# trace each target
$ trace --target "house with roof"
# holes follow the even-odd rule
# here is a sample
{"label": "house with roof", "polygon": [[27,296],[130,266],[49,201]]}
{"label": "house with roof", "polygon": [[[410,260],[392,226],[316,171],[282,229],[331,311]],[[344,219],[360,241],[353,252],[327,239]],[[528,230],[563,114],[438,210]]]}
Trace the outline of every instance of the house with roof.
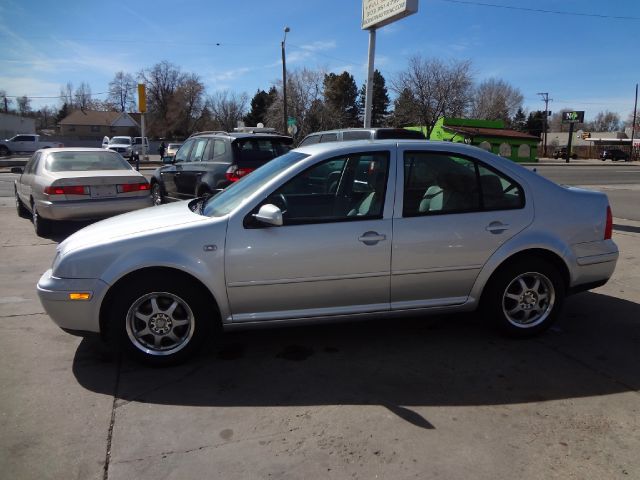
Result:
{"label": "house with roof", "polygon": [[[517,162],[536,162],[538,146],[540,138],[527,133],[505,128],[504,122],[500,120],[465,119],[441,117],[436,123],[430,135],[429,140],[448,141],[473,145]],[[407,127],[421,131],[426,134],[426,127]]]}
{"label": "house with roof", "polygon": [[58,127],[60,136],[68,136],[79,137],[83,139],[101,139],[105,136],[112,137],[117,135],[130,136],[140,136],[140,114],[123,112],[103,111],[75,110],[59,122]]}

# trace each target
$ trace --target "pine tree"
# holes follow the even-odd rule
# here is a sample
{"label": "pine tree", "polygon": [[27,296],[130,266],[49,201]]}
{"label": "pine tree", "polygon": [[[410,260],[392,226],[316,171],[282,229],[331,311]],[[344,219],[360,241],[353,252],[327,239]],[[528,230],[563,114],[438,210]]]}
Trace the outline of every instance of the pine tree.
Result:
{"label": "pine tree", "polygon": [[[371,127],[377,127],[384,126],[386,123],[390,101],[385,83],[385,80],[382,74],[377,70],[374,71],[372,100],[371,123]],[[359,108],[361,116],[364,116],[364,112],[366,96],[366,83],[364,83],[360,91]]]}
{"label": "pine tree", "polygon": [[345,71],[339,75],[332,73],[325,75],[323,84],[324,90],[324,101],[326,106],[333,112],[335,123],[335,127],[340,128],[359,126],[358,113],[358,88],[352,75]]}

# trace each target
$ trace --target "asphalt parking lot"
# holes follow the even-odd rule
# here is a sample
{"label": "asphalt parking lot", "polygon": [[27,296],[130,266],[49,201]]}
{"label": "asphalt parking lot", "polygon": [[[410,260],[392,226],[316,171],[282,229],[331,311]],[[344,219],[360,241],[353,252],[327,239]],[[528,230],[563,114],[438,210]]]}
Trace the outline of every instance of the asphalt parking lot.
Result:
{"label": "asphalt parking lot", "polygon": [[96,339],[76,337],[62,332],[50,321],[36,298],[35,283],[51,263],[57,242],[78,227],[66,224],[50,238],[36,238],[30,220],[17,218],[12,197],[1,197],[0,330],[0,477],[10,479],[50,479],[213,478],[235,479],[362,478],[587,479],[640,478],[640,222],[615,218],[614,237],[622,252],[614,278],[605,287],[569,298],[558,326],[538,338],[518,341],[504,338],[487,329],[479,315],[426,318],[229,333],[192,363],[169,369],[150,369],[107,354]]}

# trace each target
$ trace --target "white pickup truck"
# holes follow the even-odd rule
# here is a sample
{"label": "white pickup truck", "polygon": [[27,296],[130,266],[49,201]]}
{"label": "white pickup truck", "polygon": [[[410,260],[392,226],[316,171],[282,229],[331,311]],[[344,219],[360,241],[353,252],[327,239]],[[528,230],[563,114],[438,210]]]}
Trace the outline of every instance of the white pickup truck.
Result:
{"label": "white pickup truck", "polygon": [[40,136],[35,134],[19,134],[7,140],[0,140],[0,156],[5,156],[20,153],[28,153],[30,154],[40,149],[47,148],[57,148],[64,147],[64,144],[57,142],[46,142],[40,141]]}

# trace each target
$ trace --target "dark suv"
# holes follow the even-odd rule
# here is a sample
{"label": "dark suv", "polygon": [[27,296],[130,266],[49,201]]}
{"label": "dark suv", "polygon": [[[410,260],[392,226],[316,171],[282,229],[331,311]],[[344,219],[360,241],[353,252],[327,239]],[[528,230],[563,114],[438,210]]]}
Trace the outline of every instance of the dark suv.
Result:
{"label": "dark suv", "polygon": [[613,161],[621,160],[625,161],[629,159],[629,155],[621,149],[608,149],[603,151],[600,157],[602,161],[609,159]]}
{"label": "dark suv", "polygon": [[299,143],[299,147],[313,144],[340,141],[375,139],[418,139],[425,140],[426,138],[420,131],[401,128],[392,128],[381,127],[377,128],[357,128],[341,129],[317,132],[308,135]]}
{"label": "dark suv", "polygon": [[258,133],[257,129],[230,133],[218,131],[196,133],[189,137],[170,160],[171,164],[158,168],[151,179],[151,193],[155,205],[170,201],[189,199],[202,196],[213,195],[272,159],[285,153],[290,150],[293,138],[263,129]]}

